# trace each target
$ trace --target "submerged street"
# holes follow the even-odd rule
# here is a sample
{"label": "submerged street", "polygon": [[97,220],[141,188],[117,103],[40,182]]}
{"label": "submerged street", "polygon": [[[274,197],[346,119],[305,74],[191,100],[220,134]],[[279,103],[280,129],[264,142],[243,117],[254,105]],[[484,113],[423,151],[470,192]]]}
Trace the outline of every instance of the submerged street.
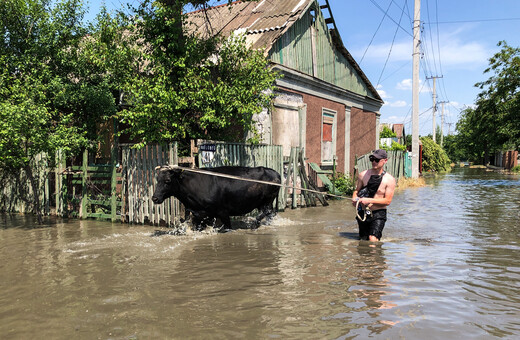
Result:
{"label": "submerged street", "polygon": [[284,211],[269,224],[253,231],[244,229],[222,234],[205,232],[179,236],[151,236],[157,228],[87,220],[54,221],[50,219],[40,228],[32,217],[0,215],[0,333],[3,339],[45,338],[50,339],[239,339],[350,339],[357,338],[403,339],[520,338],[520,177],[475,169],[456,169],[452,172],[427,179],[428,187],[397,190],[390,208],[381,243],[358,241],[355,212],[349,201],[331,201],[330,206]]}

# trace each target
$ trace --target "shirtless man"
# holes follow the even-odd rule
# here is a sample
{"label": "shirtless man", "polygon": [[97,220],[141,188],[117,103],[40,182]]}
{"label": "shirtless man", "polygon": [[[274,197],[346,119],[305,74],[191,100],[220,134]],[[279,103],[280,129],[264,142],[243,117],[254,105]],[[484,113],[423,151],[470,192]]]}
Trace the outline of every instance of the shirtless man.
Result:
{"label": "shirtless man", "polygon": [[[358,200],[363,209],[357,213],[362,219],[366,215],[365,221],[360,220],[358,216],[356,218],[359,228],[359,236],[361,240],[378,241],[381,239],[382,233],[386,220],[387,207],[391,202],[393,197],[396,184],[395,178],[391,175],[387,173],[383,169],[388,160],[386,150],[378,149],[373,152],[369,159],[372,163],[372,168],[364,171],[360,173],[357,179],[356,188],[353,194],[352,203],[355,207]],[[371,181],[373,189],[373,193],[368,195],[371,197],[358,197],[359,191],[368,184],[372,176],[374,176]],[[370,210],[370,214],[366,213],[367,206]],[[376,185],[380,180],[380,185]]]}

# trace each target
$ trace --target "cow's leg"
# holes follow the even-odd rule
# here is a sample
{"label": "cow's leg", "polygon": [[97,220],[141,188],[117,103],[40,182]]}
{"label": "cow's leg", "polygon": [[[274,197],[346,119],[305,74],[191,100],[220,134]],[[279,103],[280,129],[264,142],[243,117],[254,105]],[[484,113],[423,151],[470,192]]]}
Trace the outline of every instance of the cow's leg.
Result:
{"label": "cow's leg", "polygon": [[267,216],[268,219],[271,219],[276,213],[275,209],[273,207],[273,202],[271,202],[263,206],[259,209],[261,212],[256,218],[256,228],[259,226],[261,221]]}
{"label": "cow's leg", "polygon": [[226,230],[227,229],[231,229],[231,223],[229,215],[222,215],[221,214],[220,219],[223,224]]}
{"label": "cow's leg", "polygon": [[208,219],[211,218],[204,212],[192,212],[192,224],[195,226],[196,230],[202,230],[206,228],[209,221]]}

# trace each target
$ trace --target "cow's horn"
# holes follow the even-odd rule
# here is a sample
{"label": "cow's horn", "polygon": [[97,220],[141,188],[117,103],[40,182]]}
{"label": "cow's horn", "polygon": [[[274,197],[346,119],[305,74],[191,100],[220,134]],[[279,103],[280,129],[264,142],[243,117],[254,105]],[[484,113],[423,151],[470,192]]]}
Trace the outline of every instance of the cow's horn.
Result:
{"label": "cow's horn", "polygon": [[175,169],[179,167],[178,165],[161,165],[163,166],[158,166],[154,169],[157,170],[170,170]]}

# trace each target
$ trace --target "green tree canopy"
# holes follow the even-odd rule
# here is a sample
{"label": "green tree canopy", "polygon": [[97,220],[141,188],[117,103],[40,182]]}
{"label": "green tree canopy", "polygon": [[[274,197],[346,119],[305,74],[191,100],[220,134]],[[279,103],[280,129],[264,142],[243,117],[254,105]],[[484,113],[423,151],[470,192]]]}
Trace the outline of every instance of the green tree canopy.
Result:
{"label": "green tree canopy", "polygon": [[119,115],[125,132],[141,143],[179,141],[196,138],[227,140],[242,140],[245,132],[254,130],[252,116],[269,105],[276,75],[269,66],[262,52],[249,49],[246,44],[245,37],[239,35],[226,38],[215,36],[203,38],[190,33],[186,28],[189,17],[185,14],[181,14],[178,6],[160,2],[144,1],[136,11],[130,33],[139,44],[141,65],[124,86],[128,106]]}
{"label": "green tree canopy", "polygon": [[465,151],[470,160],[488,162],[490,154],[496,151],[512,148],[519,149],[520,143],[520,48],[513,48],[503,41],[498,44],[502,49],[488,60],[490,65],[483,73],[491,74],[490,78],[474,85],[482,90],[476,100],[475,107],[467,108],[461,112],[461,117],[457,123],[458,139],[458,146]]}
{"label": "green tree canopy", "polygon": [[[115,113],[117,108],[114,91],[121,85],[114,81],[118,75],[105,59],[111,59],[113,53],[100,49],[102,38],[95,42],[96,34],[89,35],[89,28],[82,23],[84,11],[81,0],[62,0],[58,1],[38,0],[19,1],[9,0],[0,2],[0,172],[13,174],[23,169],[28,177],[34,192],[38,193],[38,186],[33,175],[36,156],[44,152],[52,160],[56,150],[60,149],[65,156],[74,154],[98,138],[98,124]],[[37,199],[39,195],[35,194],[34,210],[41,212]],[[97,29],[103,25],[101,20]]]}
{"label": "green tree canopy", "polygon": [[433,171],[438,172],[443,171],[447,171],[451,169],[450,160],[447,155],[445,151],[436,143],[429,137],[421,137],[422,147],[423,171]]}

